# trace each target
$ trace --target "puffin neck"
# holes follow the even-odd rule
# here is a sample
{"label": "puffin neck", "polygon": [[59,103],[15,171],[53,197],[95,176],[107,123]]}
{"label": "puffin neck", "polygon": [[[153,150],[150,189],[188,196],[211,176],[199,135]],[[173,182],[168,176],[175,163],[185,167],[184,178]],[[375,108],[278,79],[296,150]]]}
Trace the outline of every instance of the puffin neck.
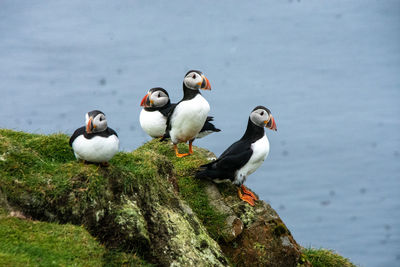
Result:
{"label": "puffin neck", "polygon": [[189,89],[183,82],[183,89],[184,95],[182,100],[188,100],[192,99],[198,94],[200,94],[199,90],[197,90]]}
{"label": "puffin neck", "polygon": [[150,112],[154,111],[158,111],[163,110],[170,107],[171,105],[171,103],[169,99],[167,103],[168,104],[163,105],[165,106],[159,107],[144,107],[145,112],[146,111],[150,111]]}
{"label": "puffin neck", "polygon": [[108,126],[104,131],[92,133],[87,133],[85,130],[84,135],[84,137],[87,139],[92,139],[94,137],[98,136],[103,137],[107,137],[111,135]]}
{"label": "puffin neck", "polygon": [[247,128],[242,138],[240,139],[242,140],[246,139],[247,140],[251,140],[251,142],[253,142],[259,139],[264,136],[264,128],[256,125],[250,120],[250,118],[249,117]]}

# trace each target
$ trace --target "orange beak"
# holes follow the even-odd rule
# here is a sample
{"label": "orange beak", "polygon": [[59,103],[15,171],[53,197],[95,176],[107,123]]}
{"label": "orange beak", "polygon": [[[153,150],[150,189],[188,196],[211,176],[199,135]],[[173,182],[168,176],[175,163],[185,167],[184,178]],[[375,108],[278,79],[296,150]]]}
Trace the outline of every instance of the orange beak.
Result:
{"label": "orange beak", "polygon": [[200,89],[209,90],[211,90],[211,86],[209,80],[203,75],[202,74],[203,80],[203,81],[201,85]]}
{"label": "orange beak", "polygon": [[86,132],[88,133],[92,133],[92,117],[90,117],[86,126]]}
{"label": "orange beak", "polygon": [[140,104],[140,106],[148,107],[147,101],[149,96],[150,96],[150,93],[148,93],[148,94],[144,96]]}
{"label": "orange beak", "polygon": [[277,131],[277,127],[274,119],[272,115],[270,115],[270,120],[267,122],[266,127],[272,130]]}

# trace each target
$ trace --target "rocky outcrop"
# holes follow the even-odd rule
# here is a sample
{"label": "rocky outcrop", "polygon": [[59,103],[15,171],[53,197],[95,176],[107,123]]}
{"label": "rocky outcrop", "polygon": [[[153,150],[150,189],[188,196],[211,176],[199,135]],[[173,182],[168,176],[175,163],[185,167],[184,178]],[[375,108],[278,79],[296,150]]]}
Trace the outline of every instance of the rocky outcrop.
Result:
{"label": "rocky outcrop", "polygon": [[220,211],[227,215],[226,224],[223,234],[224,241],[220,245],[225,255],[231,259],[237,266],[298,266],[296,265],[310,266],[302,257],[301,247],[296,242],[290,232],[274,209],[268,204],[263,201],[257,201],[255,208],[238,199],[234,186],[230,185],[217,185],[210,183],[207,187],[207,192],[213,206]]}
{"label": "rocky outcrop", "polygon": [[[3,206],[9,210],[18,211],[36,220],[66,222],[84,226],[93,235],[109,247],[140,255],[149,262],[159,266],[288,266],[309,265],[304,262],[300,248],[276,212],[265,202],[259,200],[254,208],[238,199],[235,187],[230,184],[217,185],[206,181],[197,181],[192,177],[195,170],[210,159],[210,152],[197,148],[193,156],[181,159],[175,158],[171,145],[154,140],[130,153],[118,153],[107,168],[76,162],[68,145],[68,137],[61,134],[47,136],[27,134],[0,129],[0,187]],[[187,149],[183,145],[180,150]]]}

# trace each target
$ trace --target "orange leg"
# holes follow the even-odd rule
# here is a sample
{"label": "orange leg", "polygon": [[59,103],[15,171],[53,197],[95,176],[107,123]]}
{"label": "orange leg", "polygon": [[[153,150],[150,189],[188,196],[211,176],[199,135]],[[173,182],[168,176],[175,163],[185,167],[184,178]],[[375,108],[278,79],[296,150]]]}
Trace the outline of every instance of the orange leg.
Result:
{"label": "orange leg", "polygon": [[194,140],[190,140],[189,143],[189,154],[193,154],[193,151],[192,144]]}
{"label": "orange leg", "polygon": [[252,197],[246,194],[244,196],[241,192],[241,190],[238,186],[238,194],[239,198],[246,202],[252,206],[256,205],[255,204],[254,201]]}
{"label": "orange leg", "polygon": [[181,158],[182,157],[188,156],[189,154],[190,153],[185,153],[181,154],[179,153],[178,148],[176,144],[174,144],[174,149],[177,157]]}
{"label": "orange leg", "polygon": [[249,195],[252,199],[257,200],[259,199],[253,194],[255,193],[253,193],[249,190],[243,185],[241,185],[241,189],[243,190],[243,193]]}

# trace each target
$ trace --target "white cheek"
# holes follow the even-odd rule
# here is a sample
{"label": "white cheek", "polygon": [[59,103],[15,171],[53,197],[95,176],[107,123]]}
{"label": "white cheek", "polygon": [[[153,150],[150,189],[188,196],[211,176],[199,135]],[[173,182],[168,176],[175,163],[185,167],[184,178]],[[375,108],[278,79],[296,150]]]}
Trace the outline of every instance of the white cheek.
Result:
{"label": "white cheek", "polygon": [[200,83],[201,82],[199,78],[194,79],[190,77],[188,78],[187,78],[184,80],[185,84],[188,88],[196,88],[198,83]]}
{"label": "white cheek", "polygon": [[188,78],[184,80],[186,87],[192,88],[193,86],[190,80],[192,78]]}

